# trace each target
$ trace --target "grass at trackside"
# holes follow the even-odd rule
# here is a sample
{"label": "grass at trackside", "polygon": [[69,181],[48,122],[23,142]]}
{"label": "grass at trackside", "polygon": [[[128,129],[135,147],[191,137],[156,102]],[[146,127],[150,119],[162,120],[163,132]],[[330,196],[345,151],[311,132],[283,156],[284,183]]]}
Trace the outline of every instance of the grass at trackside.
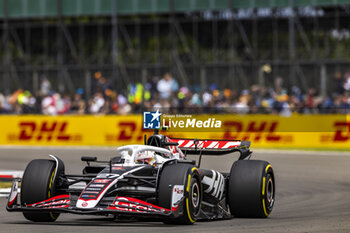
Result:
{"label": "grass at trackside", "polygon": [[11,188],[12,184],[12,182],[0,182],[0,188]]}
{"label": "grass at trackside", "polygon": [[[256,149],[260,149],[265,150],[263,149],[270,150],[282,150],[305,151],[315,151],[328,152],[326,151],[333,152],[350,152],[350,148],[301,148],[285,147],[281,148],[277,147],[263,147],[265,148],[259,147],[254,148]],[[255,149],[253,148],[251,147],[251,149]]]}

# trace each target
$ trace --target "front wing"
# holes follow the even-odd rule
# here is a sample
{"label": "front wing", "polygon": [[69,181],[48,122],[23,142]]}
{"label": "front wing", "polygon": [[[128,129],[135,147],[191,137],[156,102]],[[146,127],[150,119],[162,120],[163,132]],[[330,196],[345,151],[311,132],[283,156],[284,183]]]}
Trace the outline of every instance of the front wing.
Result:
{"label": "front wing", "polygon": [[175,203],[173,203],[171,209],[164,208],[132,197],[116,197],[112,204],[103,207],[85,208],[78,208],[74,206],[70,194],[59,195],[40,202],[29,204],[23,206],[18,203],[18,185],[19,179],[15,179],[13,183],[6,208],[10,212],[39,212],[43,213],[46,212],[69,213],[77,214],[98,215],[108,214],[121,215],[135,215],[141,217],[158,217],[175,218],[182,214],[184,197],[183,197]]}

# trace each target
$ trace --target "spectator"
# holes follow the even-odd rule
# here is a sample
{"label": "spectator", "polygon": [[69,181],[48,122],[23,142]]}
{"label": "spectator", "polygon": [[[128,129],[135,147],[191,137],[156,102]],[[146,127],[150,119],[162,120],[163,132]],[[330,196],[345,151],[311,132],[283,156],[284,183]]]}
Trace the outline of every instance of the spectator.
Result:
{"label": "spectator", "polygon": [[250,99],[249,91],[248,90],[244,90],[243,89],[242,94],[238,102],[233,106],[235,109],[237,113],[244,114],[248,113],[249,111],[248,103]]}
{"label": "spectator", "polygon": [[6,106],[6,100],[5,96],[1,93],[0,94],[0,114],[2,114],[7,113]]}
{"label": "spectator", "polygon": [[157,89],[159,93],[161,99],[168,100],[169,100],[173,93],[177,91],[178,89],[178,85],[177,81],[173,78],[172,77],[170,73],[165,73],[162,79],[160,80],[159,81],[157,85]]}
{"label": "spectator", "polygon": [[52,93],[52,95],[46,95],[43,99],[41,104],[42,108],[42,113],[46,115],[56,115],[57,113],[55,104],[55,100]]}
{"label": "spectator", "polygon": [[341,102],[341,106],[340,106],[342,113],[346,114],[349,113],[350,113],[350,100],[348,92],[347,94],[342,96]]}
{"label": "spectator", "polygon": [[310,110],[312,110],[314,106],[314,100],[315,90],[314,88],[310,88],[308,91],[308,93],[306,99],[306,107]]}
{"label": "spectator", "polygon": [[41,91],[37,91],[37,92],[35,96],[36,102],[35,100],[34,109],[34,113],[37,114],[42,114],[42,108],[41,106],[43,98],[42,99]]}
{"label": "spectator", "polygon": [[110,89],[110,86],[109,82],[106,78],[102,77],[98,80],[97,87],[97,92],[106,93],[104,92],[108,89]]}
{"label": "spectator", "polygon": [[74,114],[78,114],[80,115],[85,113],[85,109],[86,107],[85,102],[82,98],[83,91],[82,89],[78,89],[77,93],[74,96],[73,100],[70,105],[70,113]]}
{"label": "spectator", "polygon": [[349,72],[345,74],[345,79],[344,86],[343,86],[346,91],[350,91],[350,72]]}
{"label": "spectator", "polygon": [[41,93],[41,95],[46,96],[47,94],[48,96],[51,91],[51,84],[49,80],[45,77],[42,78],[40,89]]}
{"label": "spectator", "polygon": [[119,94],[117,98],[119,107],[118,109],[118,113],[124,115],[130,113],[132,110],[130,104],[128,104],[127,99],[124,95],[120,94]]}
{"label": "spectator", "polygon": [[70,104],[71,102],[70,97],[67,93],[62,99],[61,96],[59,94],[55,94],[56,98],[55,99],[55,103],[56,109],[58,114],[67,114],[69,112],[70,108]]}
{"label": "spectator", "polygon": [[19,105],[20,112],[24,114],[29,114],[34,113],[35,109],[35,105],[36,99],[32,96],[30,91],[26,90],[18,95],[18,97],[17,101]]}
{"label": "spectator", "polygon": [[344,93],[344,89],[343,84],[344,86],[344,81],[340,72],[336,72],[334,76],[334,82],[333,91],[334,89],[333,93],[336,95],[342,95]]}
{"label": "spectator", "polygon": [[94,96],[92,100],[90,102],[89,109],[90,113],[94,114],[99,113],[104,113],[105,101],[104,97],[103,97],[102,93],[98,92],[94,95]]}
{"label": "spectator", "polygon": [[203,106],[206,107],[210,107],[212,103],[213,99],[213,98],[212,94],[207,91],[205,91],[202,96],[203,102]]}

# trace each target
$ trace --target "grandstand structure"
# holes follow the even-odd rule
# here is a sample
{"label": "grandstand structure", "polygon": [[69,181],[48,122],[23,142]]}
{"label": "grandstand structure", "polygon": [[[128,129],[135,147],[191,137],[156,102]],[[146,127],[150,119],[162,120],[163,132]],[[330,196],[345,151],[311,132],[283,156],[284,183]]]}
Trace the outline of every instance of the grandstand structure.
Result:
{"label": "grandstand structure", "polygon": [[128,82],[144,82],[151,77],[160,76],[169,70],[181,84],[202,90],[214,82],[221,88],[244,89],[255,83],[272,85],[274,77],[282,76],[286,87],[299,86],[304,92],[313,86],[323,95],[331,92],[333,79],[335,72],[347,73],[350,68],[350,0],[0,0],[0,34],[2,41],[0,48],[0,92],[7,93],[19,88],[28,89],[35,93],[39,88],[42,77],[47,77],[60,92],[74,93],[77,88],[84,87],[88,99],[95,72],[100,71],[118,91],[126,90]]}

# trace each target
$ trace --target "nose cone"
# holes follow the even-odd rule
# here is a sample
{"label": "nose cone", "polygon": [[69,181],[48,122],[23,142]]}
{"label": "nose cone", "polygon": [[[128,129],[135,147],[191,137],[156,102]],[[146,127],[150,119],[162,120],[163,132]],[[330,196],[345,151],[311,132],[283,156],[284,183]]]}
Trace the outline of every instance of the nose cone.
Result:
{"label": "nose cone", "polygon": [[82,192],[76,204],[77,209],[78,208],[86,208],[84,209],[92,208],[96,207],[96,206],[109,188],[118,181],[114,179],[104,178],[96,178],[91,181],[85,188]]}

